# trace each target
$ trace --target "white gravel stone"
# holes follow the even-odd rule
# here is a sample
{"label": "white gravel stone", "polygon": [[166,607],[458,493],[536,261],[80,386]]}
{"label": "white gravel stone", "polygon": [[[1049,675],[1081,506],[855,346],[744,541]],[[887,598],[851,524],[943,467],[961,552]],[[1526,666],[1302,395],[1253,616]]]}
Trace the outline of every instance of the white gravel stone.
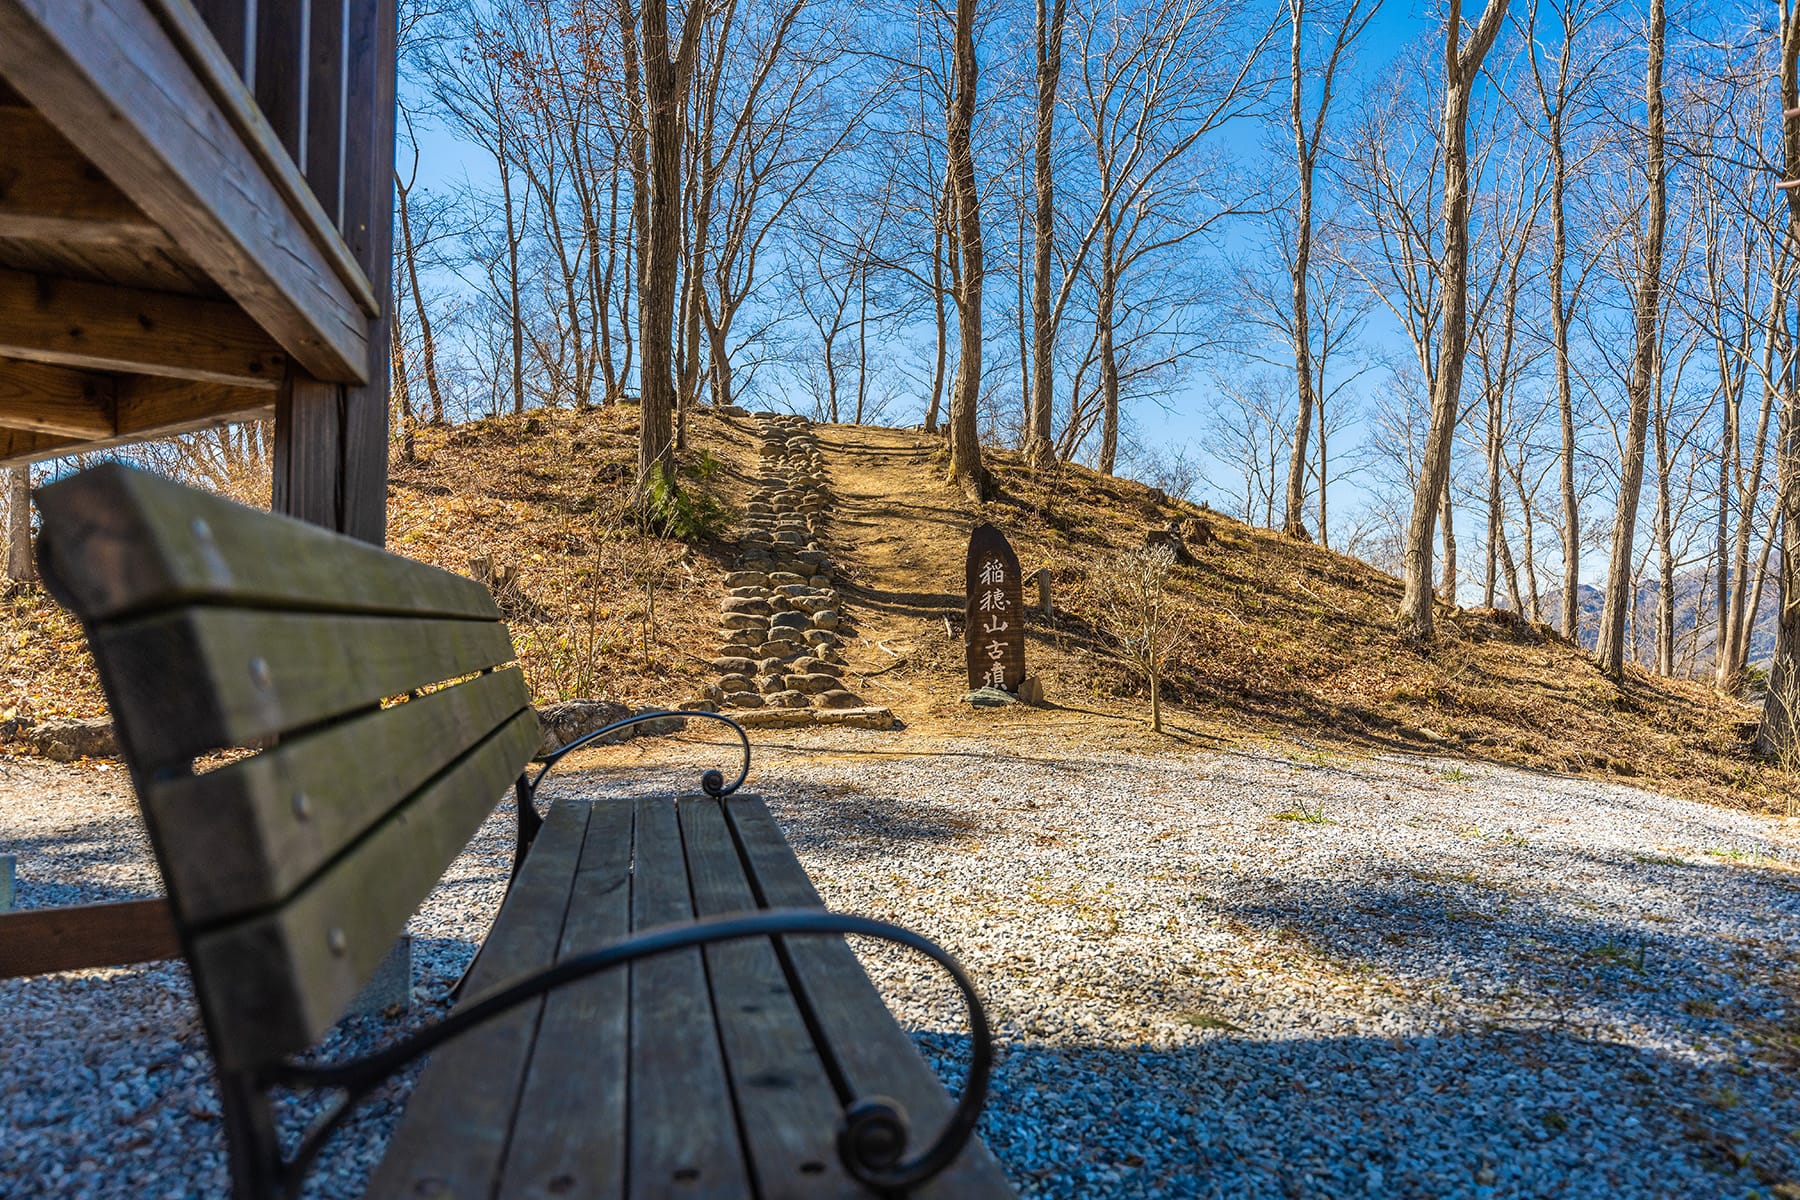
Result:
{"label": "white gravel stone", "polygon": [[[762,748],[749,787],[766,795],[828,904],[913,926],[958,954],[982,986],[1000,1049],[983,1133],[1025,1197],[1624,1197],[1785,1195],[1773,1185],[1800,1179],[1800,1116],[1790,1047],[1800,1027],[1800,903],[1793,832],[1775,821],[1611,785],[1443,760],[1264,751],[1142,757],[970,738],[915,757],[890,733],[782,730],[795,751]],[[163,965],[0,982],[7,1085],[0,1125],[0,1194],[105,1197],[223,1195],[223,1145],[207,1056],[183,967]],[[123,771],[0,761],[0,849],[18,850],[22,906],[152,895],[156,876]],[[420,1006],[401,1022],[353,1021],[333,1036],[330,1054],[365,1048],[431,1016],[484,931],[506,882],[512,813],[503,805],[413,923]],[[880,947],[858,947],[899,1018],[948,1082],[960,1081],[968,1048],[954,991],[922,963]],[[373,1104],[329,1153],[309,1196],[357,1196],[405,1087]],[[698,765],[567,776],[551,789],[617,796],[692,783]]]}

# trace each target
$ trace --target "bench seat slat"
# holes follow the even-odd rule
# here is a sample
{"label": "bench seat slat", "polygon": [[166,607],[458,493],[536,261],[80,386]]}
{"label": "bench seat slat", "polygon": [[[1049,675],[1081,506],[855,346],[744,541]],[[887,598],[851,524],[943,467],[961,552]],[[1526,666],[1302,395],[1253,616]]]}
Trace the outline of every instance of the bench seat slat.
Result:
{"label": "bench seat slat", "polygon": [[463,751],[529,706],[523,673],[506,668],[298,738],[202,775],[152,781],[141,798],[161,850],[162,868],[185,923],[206,924],[278,903],[384,816],[398,797],[410,796]]}
{"label": "bench seat slat", "polygon": [[210,1011],[234,1014],[233,1020],[214,1029],[215,1054],[226,1067],[248,1066],[303,1049],[330,1027],[380,962],[420,902],[471,837],[536,748],[539,734],[534,712],[519,713],[393,813],[277,910],[216,928],[193,939],[190,954],[198,987]]}
{"label": "bench seat slat", "polygon": [[292,609],[498,620],[501,615],[487,589],[471,579],[395,556],[290,518],[255,511],[118,464],[106,464],[38,490],[35,499],[53,535],[42,542],[47,582],[82,619],[92,622],[153,609],[197,602]]}
{"label": "bench seat slat", "polygon": [[[838,1164],[834,1142],[842,1111],[787,975],[768,939],[752,939],[659,956],[567,986],[437,1050],[421,1074],[367,1195],[382,1200],[438,1196],[461,1200],[699,1196],[733,1200],[832,1197],[868,1199]],[[637,930],[701,915],[764,907],[751,888],[775,884],[768,903],[806,907],[818,901],[759,798],[728,799],[557,801],[470,974],[465,1007],[497,988]],[[872,1045],[855,1063],[858,1095],[895,1094],[914,1114],[916,1138],[932,1137],[950,1105],[938,1081],[896,1024],[843,938],[784,938],[796,959],[805,946],[837,950],[802,972],[803,998],[850,996],[823,1005],[838,1038]],[[922,1198],[1013,1196],[992,1156],[977,1140],[941,1178],[913,1193]],[[796,1086],[763,1086],[752,1081],[758,1072],[790,1074]],[[848,972],[860,991],[817,972]],[[751,837],[739,855],[732,828]]]}
{"label": "bench seat slat", "polygon": [[[419,1079],[366,1193],[366,1200],[414,1200],[432,1196],[470,1200],[491,1196],[501,1168],[528,1060],[545,1002],[530,1001],[435,1050]],[[579,861],[591,809],[585,804],[557,804],[551,811],[470,972],[464,1004],[475,1002],[501,986],[544,968],[554,959],[570,899],[570,882]]]}
{"label": "bench seat slat", "polygon": [[[730,1067],[731,1083],[760,1198],[764,1200],[792,1200],[799,1197],[866,1197],[866,1192],[842,1169],[834,1144],[843,1109],[795,999],[770,939],[748,939],[707,946],[704,951],[722,1045]],[[683,797],[679,810],[690,882],[699,916],[755,910],[757,904],[719,802],[704,796]]]}
{"label": "bench seat slat", "polygon": [[[173,762],[219,748],[240,746],[368,707],[386,698],[511,661],[513,653],[506,627],[498,622],[291,614],[238,609],[193,608],[96,628],[91,636],[109,700],[125,741],[136,754],[155,762]],[[170,680],[199,676],[205,685],[171,695]]]}
{"label": "bench seat slat", "polygon": [[[950,1113],[951,1102],[940,1081],[891,1014],[844,938],[783,938],[799,980],[802,998],[814,1017],[843,1076],[856,1097],[890,1096],[900,1101],[911,1115],[913,1151],[936,1134]],[[733,796],[726,809],[749,862],[761,899],[770,907],[820,905],[819,895],[759,796]],[[913,1195],[923,1198],[1014,1195],[991,1151],[978,1139],[972,1139],[955,1163]]]}
{"label": "bench seat slat", "polygon": [[[630,966],[630,1075],[631,1081],[628,1195],[643,1200],[665,1197],[678,1190],[683,1197],[738,1200],[750,1193],[701,951],[696,948],[644,959]],[[693,914],[675,808],[667,799],[643,798],[636,802],[632,912],[634,929],[692,920]]]}
{"label": "bench seat slat", "polygon": [[[565,1196],[617,1200],[625,1186],[627,1106],[628,971],[613,969],[558,989],[547,998],[517,1116],[499,1194],[505,1200]],[[630,928],[633,805],[621,802],[594,804],[572,890],[557,960],[579,955],[624,937]],[[558,808],[577,807],[565,801]]]}

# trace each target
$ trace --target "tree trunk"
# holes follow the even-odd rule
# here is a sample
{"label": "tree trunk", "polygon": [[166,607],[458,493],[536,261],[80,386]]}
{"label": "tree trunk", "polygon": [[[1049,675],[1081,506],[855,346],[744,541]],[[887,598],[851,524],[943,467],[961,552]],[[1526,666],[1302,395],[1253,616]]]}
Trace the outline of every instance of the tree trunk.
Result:
{"label": "tree trunk", "polygon": [[[1739,459],[1739,436],[1738,421],[1741,398],[1734,396],[1730,385],[1726,382],[1722,416],[1721,450],[1717,496],[1715,607],[1716,611],[1713,672],[1715,690],[1735,693],[1734,684],[1742,685],[1731,677],[1727,655],[1730,623],[1728,601],[1732,583],[1728,547],[1730,535],[1730,513],[1732,506],[1732,467]],[[1728,377],[1721,372],[1722,382]]]}
{"label": "tree trunk", "polygon": [[1160,670],[1154,667],[1148,672],[1148,684],[1150,695],[1151,717],[1152,732],[1157,733],[1162,733],[1162,711],[1160,693]]}
{"label": "tree trunk", "polygon": [[1646,88],[1650,190],[1646,255],[1639,281],[1635,309],[1635,351],[1629,388],[1627,432],[1606,589],[1603,604],[1598,651],[1600,668],[1615,679],[1621,678],[1626,658],[1624,635],[1626,610],[1634,585],[1632,563],[1637,512],[1643,480],[1650,401],[1656,373],[1664,229],[1666,221],[1666,175],[1662,74],[1665,21],[1664,0],[1652,0],[1648,34],[1649,48]]}
{"label": "tree trunk", "polygon": [[1570,73],[1572,59],[1571,32],[1566,24],[1559,65],[1559,91],[1557,104],[1549,115],[1552,166],[1550,199],[1552,238],[1549,278],[1551,320],[1561,441],[1559,486],[1563,515],[1563,576],[1560,614],[1562,634],[1577,641],[1579,621],[1580,511],[1575,479],[1576,452],[1569,330],[1571,314],[1563,291],[1567,249],[1566,207],[1568,172],[1565,138],[1566,97],[1563,87]]}
{"label": "tree trunk", "polygon": [[1114,336],[1115,277],[1113,271],[1111,249],[1109,244],[1103,255],[1101,280],[1096,305],[1097,334],[1101,395],[1103,408],[1101,445],[1098,467],[1101,474],[1111,476],[1115,473],[1119,427],[1119,375]]}
{"label": "tree trunk", "polygon": [[1308,538],[1303,517],[1305,503],[1309,440],[1315,407],[1307,287],[1313,229],[1312,224],[1314,158],[1305,133],[1303,114],[1302,39],[1305,7],[1302,0],[1290,3],[1292,32],[1290,113],[1298,173],[1298,207],[1295,249],[1291,267],[1293,307],[1292,337],[1297,391],[1297,409],[1287,481],[1283,526],[1284,534],[1304,540]]}
{"label": "tree trunk", "polygon": [[409,198],[410,186],[401,186],[397,171],[395,177],[398,214],[400,221],[401,247],[421,335],[421,354],[430,405],[432,423],[442,425],[445,419],[444,403],[437,376],[434,343],[428,312],[419,287],[416,244],[411,232]]}
{"label": "tree trunk", "polygon": [[975,0],[957,0],[954,39],[954,88],[948,123],[948,167],[955,206],[960,262],[958,297],[959,351],[955,387],[951,399],[950,478],[972,501],[984,498],[986,480],[978,437],[978,407],[981,390],[983,254],[978,192],[972,149],[972,127],[975,110],[978,67],[974,43]]}
{"label": "tree trunk", "polygon": [[[1777,495],[1779,556],[1775,648],[1769,674],[1769,686],[1756,739],[1756,748],[1790,767],[1800,760],[1800,396],[1797,392],[1795,349],[1790,340],[1785,349],[1787,357],[1782,374],[1784,392],[1777,450]],[[1791,4],[1783,7],[1780,109],[1791,112],[1800,104],[1800,15]],[[1800,170],[1800,120],[1787,116],[1783,126],[1784,178],[1793,179]],[[1789,220],[1784,257],[1791,265],[1800,229],[1800,196],[1791,188],[1786,193]],[[1788,296],[1783,296],[1785,322]]]}
{"label": "tree trunk", "polygon": [[1433,550],[1435,517],[1448,489],[1452,440],[1467,349],[1468,231],[1471,204],[1467,133],[1469,100],[1473,82],[1504,18],[1509,0],[1489,0],[1466,48],[1461,48],[1461,1],[1450,0],[1445,51],[1446,74],[1442,140],[1444,149],[1444,239],[1441,273],[1443,299],[1437,368],[1432,384],[1431,412],[1418,485],[1404,550],[1405,587],[1400,614],[1401,629],[1410,637],[1426,641],[1434,632],[1433,593]]}
{"label": "tree trunk", "polygon": [[1032,350],[1031,399],[1026,446],[1028,460],[1040,465],[1053,461],[1054,341],[1051,275],[1055,209],[1052,152],[1057,95],[1060,79],[1066,0],[1054,0],[1046,13],[1046,0],[1037,0],[1037,99],[1035,145],[1035,196],[1032,310]]}
{"label": "tree trunk", "polygon": [[945,257],[954,253],[954,244],[948,229],[950,201],[950,179],[947,171],[943,193],[939,199],[934,222],[934,242],[932,266],[933,293],[936,328],[936,355],[930,397],[924,425],[927,434],[937,434],[947,371],[948,319],[945,300]]}
{"label": "tree trunk", "polygon": [[602,403],[611,403],[616,400],[621,389],[621,383],[612,345],[611,299],[617,273],[618,250],[619,172],[616,163],[612,166],[609,193],[607,246],[600,286],[601,303],[597,321],[604,392]]}
{"label": "tree trunk", "polygon": [[6,580],[11,583],[29,583],[36,578],[35,563],[32,552],[30,478],[30,466],[22,465],[7,469],[8,517],[6,535]]}
{"label": "tree trunk", "polygon": [[[398,425],[401,435],[401,460],[412,463],[416,457],[415,428],[415,415],[411,392],[411,385],[405,351],[404,332],[397,321],[390,335],[390,363],[392,390],[400,410]],[[395,287],[394,313],[398,313],[402,296],[400,287]]]}
{"label": "tree trunk", "polygon": [[638,297],[640,378],[639,476],[645,484],[672,462],[676,386],[673,361],[678,277],[682,249],[684,118],[687,89],[704,19],[700,10],[687,11],[679,43],[671,55],[667,0],[644,0],[639,17],[641,63],[649,184]]}
{"label": "tree trunk", "polygon": [[1447,482],[1442,492],[1441,516],[1443,549],[1443,571],[1440,600],[1446,605],[1453,608],[1457,606],[1458,578],[1457,543],[1454,526],[1454,512],[1452,491]]}

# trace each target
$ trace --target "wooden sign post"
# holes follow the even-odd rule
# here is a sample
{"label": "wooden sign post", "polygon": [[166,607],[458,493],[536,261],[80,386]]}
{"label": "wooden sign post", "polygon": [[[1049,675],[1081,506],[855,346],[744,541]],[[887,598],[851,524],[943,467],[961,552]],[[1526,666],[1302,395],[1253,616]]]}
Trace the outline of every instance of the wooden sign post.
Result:
{"label": "wooden sign post", "polygon": [[1001,531],[989,524],[982,524],[973,530],[967,555],[965,633],[969,685],[972,690],[990,686],[1017,694],[1025,678],[1025,637],[1021,571],[1017,558]]}

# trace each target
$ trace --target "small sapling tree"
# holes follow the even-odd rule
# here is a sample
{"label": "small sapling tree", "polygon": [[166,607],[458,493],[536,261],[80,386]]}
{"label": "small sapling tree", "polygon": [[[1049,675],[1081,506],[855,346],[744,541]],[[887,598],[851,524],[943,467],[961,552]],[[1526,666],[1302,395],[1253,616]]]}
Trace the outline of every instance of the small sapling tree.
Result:
{"label": "small sapling tree", "polygon": [[1171,547],[1160,545],[1125,552],[1092,571],[1091,583],[1098,600],[1098,626],[1112,639],[1118,660],[1145,681],[1149,692],[1151,730],[1162,732],[1161,682],[1168,664],[1192,642],[1193,627],[1188,615],[1174,603],[1170,588],[1176,558]]}

